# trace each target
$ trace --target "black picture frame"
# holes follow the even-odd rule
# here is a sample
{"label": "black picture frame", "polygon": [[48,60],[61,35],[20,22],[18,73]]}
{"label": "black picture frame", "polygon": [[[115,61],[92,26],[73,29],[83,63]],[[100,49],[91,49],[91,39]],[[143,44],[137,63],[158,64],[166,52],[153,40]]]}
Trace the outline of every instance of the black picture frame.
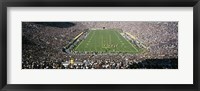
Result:
{"label": "black picture frame", "polygon": [[[0,55],[0,89],[4,91],[10,90],[15,91],[20,90],[18,91],[35,90],[56,90],[54,91],[63,90],[71,90],[76,91],[87,90],[91,91],[95,90],[97,91],[104,90],[131,91],[199,91],[199,76],[200,72],[199,71],[199,67],[198,67],[200,64],[198,55],[199,55],[199,40],[200,18],[199,19],[200,12],[200,0],[101,0],[97,1],[93,0],[1,0],[0,3],[0,36]],[[117,84],[119,85],[111,84],[75,84],[77,85],[69,84],[68,85],[62,84],[63,85],[54,84],[48,85],[50,84],[39,84],[35,85],[31,84],[7,84],[7,7],[25,7],[23,6],[30,7],[83,7],[90,7],[88,6],[95,7],[159,7],[193,7],[193,17],[194,15],[193,22],[194,22],[193,29],[193,68],[193,84],[131,84]]]}

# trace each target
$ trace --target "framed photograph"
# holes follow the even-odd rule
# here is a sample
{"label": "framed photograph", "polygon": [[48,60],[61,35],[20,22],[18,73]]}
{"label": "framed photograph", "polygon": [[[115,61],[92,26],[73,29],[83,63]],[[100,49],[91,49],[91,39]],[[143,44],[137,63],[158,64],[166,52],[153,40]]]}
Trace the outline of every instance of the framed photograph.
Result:
{"label": "framed photograph", "polygon": [[105,0],[98,1],[86,0],[48,0],[44,1],[38,0],[30,1],[16,0],[1,1],[1,8],[0,12],[1,16],[1,30],[0,34],[1,38],[0,54],[0,78],[1,90],[31,90],[35,89],[40,90],[109,90],[129,90],[152,91],[156,90],[163,91],[199,91],[199,70],[198,65],[199,37],[199,0],[150,0],[117,0],[113,1]]}

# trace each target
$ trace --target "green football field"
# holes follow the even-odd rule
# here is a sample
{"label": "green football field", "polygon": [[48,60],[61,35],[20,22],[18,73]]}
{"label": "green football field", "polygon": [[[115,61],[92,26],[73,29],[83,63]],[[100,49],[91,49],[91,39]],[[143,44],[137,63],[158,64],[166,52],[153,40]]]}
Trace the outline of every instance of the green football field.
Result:
{"label": "green football field", "polygon": [[141,49],[137,47],[137,46],[133,44],[123,37],[118,31],[112,30],[91,30],[86,38],[82,41],[75,47],[74,51],[83,52],[95,52],[112,53],[137,53],[141,51]]}

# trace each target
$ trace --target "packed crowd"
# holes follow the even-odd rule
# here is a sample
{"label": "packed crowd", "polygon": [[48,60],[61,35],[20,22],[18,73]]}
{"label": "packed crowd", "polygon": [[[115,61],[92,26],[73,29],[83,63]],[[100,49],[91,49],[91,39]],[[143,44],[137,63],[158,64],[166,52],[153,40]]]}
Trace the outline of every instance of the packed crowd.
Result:
{"label": "packed crowd", "polygon": [[[57,26],[52,26],[55,24],[41,24],[37,22],[23,22],[22,25],[22,60],[25,61],[36,61],[41,62],[39,61],[44,61],[61,60],[66,59],[67,54],[62,51],[62,48],[66,46],[71,40],[81,32],[84,27],[80,24],[76,24],[76,26],[71,26],[59,27],[59,23],[58,25],[56,22]],[[67,23],[65,22],[65,24],[69,24]],[[60,25],[64,26],[62,24],[62,23]],[[70,24],[72,25],[71,22]],[[80,27],[82,28],[79,28]]]}
{"label": "packed crowd", "polygon": [[157,55],[161,55],[172,56],[177,58],[178,56],[178,23],[176,22],[146,22],[144,23],[136,23],[132,28],[134,29],[129,30],[125,30],[134,35],[142,42],[148,47],[151,55],[152,56],[156,57]]}
{"label": "packed crowd", "polygon": [[[63,24],[56,23],[56,27],[54,23],[49,23],[27,22],[23,22],[22,25],[22,68],[25,69],[130,69],[135,68],[133,69],[140,68],[147,69],[151,68],[162,69],[166,68],[173,69],[177,69],[178,67],[178,22],[75,22],[71,23],[65,22],[63,26]],[[91,28],[103,28],[101,27],[110,28],[117,28],[124,32],[128,32],[135,36],[148,47],[148,51],[142,54],[128,55],[121,54],[111,55],[87,55],[89,54],[82,55],[68,54],[61,49],[72,41],[72,39],[82,32],[84,32]],[[74,64],[70,63],[70,58],[74,58]]]}
{"label": "packed crowd", "polygon": [[106,57],[105,58],[101,56],[101,58],[92,57],[92,59],[83,60],[77,59],[73,60],[73,62],[69,61],[71,60],[65,61],[64,60],[58,61],[23,61],[22,64],[22,68],[25,69],[177,69],[178,67],[178,63],[177,59],[151,59],[137,60],[122,59],[119,56],[117,60],[115,59],[118,57],[109,57],[114,59],[105,59]]}

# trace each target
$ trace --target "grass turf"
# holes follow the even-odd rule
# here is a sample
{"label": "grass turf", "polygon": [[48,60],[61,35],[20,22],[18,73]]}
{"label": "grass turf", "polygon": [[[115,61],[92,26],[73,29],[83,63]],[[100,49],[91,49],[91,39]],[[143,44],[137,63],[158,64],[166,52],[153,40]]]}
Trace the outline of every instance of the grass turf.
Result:
{"label": "grass turf", "polygon": [[75,47],[74,51],[83,52],[95,52],[112,53],[137,53],[141,51],[142,50],[135,45],[130,42],[121,35],[118,31],[114,30],[91,30],[86,38],[87,39],[85,39],[78,44],[79,45]]}

